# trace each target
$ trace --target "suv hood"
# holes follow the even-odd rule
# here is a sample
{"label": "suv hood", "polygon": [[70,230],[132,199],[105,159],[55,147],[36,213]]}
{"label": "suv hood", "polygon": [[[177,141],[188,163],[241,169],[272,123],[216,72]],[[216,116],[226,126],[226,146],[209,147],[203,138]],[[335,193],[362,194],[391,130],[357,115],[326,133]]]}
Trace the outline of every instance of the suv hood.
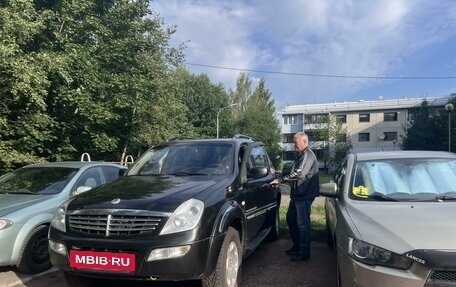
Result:
{"label": "suv hood", "polygon": [[[226,179],[226,177],[190,176],[181,177],[169,176],[165,177],[153,176],[130,176],[121,178],[114,182],[89,191],[78,196],[70,203],[68,210],[89,209],[127,209],[148,210],[169,212],[174,210],[181,203],[197,194]],[[110,202],[116,199],[120,199],[120,202],[114,204]]]}
{"label": "suv hood", "polygon": [[0,194],[0,217],[4,216],[11,213],[21,209],[43,201],[50,197],[47,195],[35,195],[13,194]]}
{"label": "suv hood", "polygon": [[352,202],[347,207],[347,211],[355,226],[360,235],[360,239],[371,244],[381,247],[399,254],[402,254],[410,250],[423,249],[456,250],[456,221],[452,220],[455,214],[456,206],[456,202]]}

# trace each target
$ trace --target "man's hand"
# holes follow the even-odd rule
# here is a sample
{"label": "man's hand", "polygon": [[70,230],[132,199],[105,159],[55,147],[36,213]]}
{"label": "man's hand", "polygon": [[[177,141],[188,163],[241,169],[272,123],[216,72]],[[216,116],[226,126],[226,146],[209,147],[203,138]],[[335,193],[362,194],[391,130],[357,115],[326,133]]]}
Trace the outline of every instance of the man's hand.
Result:
{"label": "man's hand", "polygon": [[280,183],[278,179],[275,179],[273,180],[268,184],[272,185],[276,185],[280,184]]}

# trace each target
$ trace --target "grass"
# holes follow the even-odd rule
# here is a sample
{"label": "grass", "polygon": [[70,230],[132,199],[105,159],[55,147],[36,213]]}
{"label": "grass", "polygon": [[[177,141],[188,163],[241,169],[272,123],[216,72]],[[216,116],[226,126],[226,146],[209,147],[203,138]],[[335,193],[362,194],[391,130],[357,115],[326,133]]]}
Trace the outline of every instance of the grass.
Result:
{"label": "grass", "polygon": [[[311,210],[311,220],[312,236],[312,240],[316,241],[325,242],[326,238],[326,228],[325,211],[324,206],[320,205],[312,205]],[[279,233],[282,238],[289,238],[290,236],[288,228],[286,221],[286,215],[288,207],[286,206],[281,206],[279,210],[279,217],[280,221],[279,224]]]}
{"label": "grass", "polygon": [[[326,237],[326,226],[325,209],[323,205],[318,204],[313,204],[311,208],[311,219],[312,235],[312,239],[318,241],[325,241]],[[286,221],[286,215],[288,207],[286,206],[281,206],[279,210],[279,217],[280,221],[279,228],[281,237],[289,237],[289,232],[288,227]],[[327,183],[331,180],[332,176],[329,174],[321,172],[320,175],[320,183]]]}

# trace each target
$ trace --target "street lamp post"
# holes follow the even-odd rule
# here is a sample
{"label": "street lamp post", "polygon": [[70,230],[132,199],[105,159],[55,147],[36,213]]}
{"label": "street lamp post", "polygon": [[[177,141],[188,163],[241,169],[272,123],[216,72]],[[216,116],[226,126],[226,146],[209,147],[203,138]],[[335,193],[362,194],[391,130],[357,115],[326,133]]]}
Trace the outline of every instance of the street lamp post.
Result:
{"label": "street lamp post", "polygon": [[220,108],[217,114],[216,121],[216,126],[217,132],[216,130],[217,138],[219,138],[219,117],[220,113],[223,109],[235,106],[239,105],[237,104],[239,103],[234,103],[232,104],[231,104],[227,106]]}
{"label": "street lamp post", "polygon": [[450,103],[449,103],[445,105],[445,110],[448,111],[448,151],[451,152],[451,112],[453,111],[454,107],[454,105]]}

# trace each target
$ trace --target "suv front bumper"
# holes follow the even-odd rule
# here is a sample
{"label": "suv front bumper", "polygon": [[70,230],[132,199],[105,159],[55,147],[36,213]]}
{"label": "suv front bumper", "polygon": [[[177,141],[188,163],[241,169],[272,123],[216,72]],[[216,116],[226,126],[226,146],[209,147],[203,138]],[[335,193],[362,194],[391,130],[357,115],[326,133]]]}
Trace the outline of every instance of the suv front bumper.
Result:
{"label": "suv front bumper", "polygon": [[[209,258],[211,251],[211,246],[218,246],[221,244],[213,244],[212,240],[219,241],[223,240],[223,235],[215,239],[211,237],[196,241],[190,242],[186,240],[185,235],[179,234],[167,235],[166,239],[158,237],[150,238],[129,238],[119,239],[89,238],[79,237],[58,231],[51,227],[49,234],[49,239],[58,243],[62,243],[66,246],[67,254],[63,255],[54,251],[50,247],[50,258],[53,265],[65,271],[88,277],[132,279],[141,280],[185,280],[200,279],[207,270],[212,270],[213,267],[207,266],[207,262],[213,262]],[[117,271],[94,269],[80,269],[70,267],[69,256],[69,251],[73,249],[77,250],[119,252],[135,253],[135,271],[128,272],[124,271]],[[175,258],[152,261],[146,261],[151,251],[158,248],[181,246],[189,245],[190,249],[185,255]]]}

